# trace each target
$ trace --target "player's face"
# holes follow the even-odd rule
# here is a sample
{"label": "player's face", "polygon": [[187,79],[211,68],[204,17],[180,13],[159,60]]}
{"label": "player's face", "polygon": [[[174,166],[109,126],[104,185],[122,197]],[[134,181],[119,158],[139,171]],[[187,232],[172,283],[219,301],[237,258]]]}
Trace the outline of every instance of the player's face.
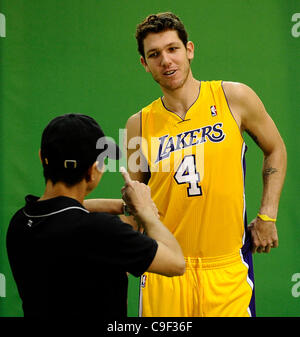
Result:
{"label": "player's face", "polygon": [[160,32],[161,33],[149,33],[144,40],[144,44],[145,58],[141,57],[141,61],[147,72],[151,73],[154,80],[159,83],[161,87],[170,90],[175,90],[182,87],[185,83],[190,73],[190,62],[193,58],[194,54],[194,48],[193,43],[189,41],[186,47],[178,36],[177,31],[171,30]]}

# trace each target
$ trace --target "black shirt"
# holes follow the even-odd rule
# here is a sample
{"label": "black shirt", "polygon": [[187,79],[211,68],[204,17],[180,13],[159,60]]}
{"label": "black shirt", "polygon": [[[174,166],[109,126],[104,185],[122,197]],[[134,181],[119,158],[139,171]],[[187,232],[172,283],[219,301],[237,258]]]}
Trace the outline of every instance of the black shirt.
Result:
{"label": "black shirt", "polygon": [[11,267],[23,304],[24,316],[90,316],[97,315],[114,317],[127,316],[127,289],[128,283],[126,271],[138,276],[145,272],[151,263],[156,253],[157,247],[156,241],[132,229],[130,225],[123,223],[118,217],[105,213],[90,213],[76,200],[66,197],[59,197],[43,201],[38,201],[38,197],[30,196],[25,197],[26,205],[15,214],[11,220],[7,234],[7,250]]}

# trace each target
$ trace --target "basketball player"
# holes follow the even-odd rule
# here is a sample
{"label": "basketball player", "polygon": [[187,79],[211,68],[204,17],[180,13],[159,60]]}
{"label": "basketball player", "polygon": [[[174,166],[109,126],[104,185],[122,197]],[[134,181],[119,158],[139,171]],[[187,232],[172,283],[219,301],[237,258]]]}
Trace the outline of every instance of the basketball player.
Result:
{"label": "basketball player", "polygon": [[[275,222],[286,169],[286,152],[284,143],[273,121],[266,111],[263,104],[254,91],[244,84],[221,81],[199,81],[193,77],[190,64],[194,57],[194,45],[188,38],[184,25],[174,13],[162,13],[149,16],[137,26],[136,37],[142,66],[160,86],[163,95],[127,120],[128,168],[131,178],[149,185],[162,222],[174,235],[182,247],[186,262],[186,274],[170,279],[160,275],[145,274],[141,281],[142,295],[141,316],[255,316],[254,281],[251,251],[268,253],[279,245]],[[257,216],[247,228],[244,188],[246,146],[242,136],[246,131],[255,141],[263,152],[263,189],[260,208]],[[142,137],[140,144],[142,151],[140,163],[132,159],[138,148],[135,137]]]}

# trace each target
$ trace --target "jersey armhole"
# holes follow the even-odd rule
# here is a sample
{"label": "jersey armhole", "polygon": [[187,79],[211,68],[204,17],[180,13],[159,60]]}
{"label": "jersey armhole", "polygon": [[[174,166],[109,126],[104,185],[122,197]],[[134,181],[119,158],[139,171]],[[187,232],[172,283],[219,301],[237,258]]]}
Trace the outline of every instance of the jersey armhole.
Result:
{"label": "jersey armhole", "polygon": [[237,121],[230,107],[226,94],[224,89],[223,84],[224,81],[221,81],[221,86],[222,90],[226,103],[226,104],[233,119],[234,120],[237,127],[240,135],[244,143],[244,139],[242,133],[240,129]]}

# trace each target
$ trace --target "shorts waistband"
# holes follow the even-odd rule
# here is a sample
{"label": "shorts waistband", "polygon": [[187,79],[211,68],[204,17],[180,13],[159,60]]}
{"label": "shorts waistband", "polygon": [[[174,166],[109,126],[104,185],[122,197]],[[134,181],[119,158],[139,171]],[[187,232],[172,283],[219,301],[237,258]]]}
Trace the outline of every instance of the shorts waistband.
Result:
{"label": "shorts waistband", "polygon": [[220,268],[234,264],[238,262],[242,262],[241,256],[239,252],[235,253],[221,256],[213,257],[185,257],[186,267],[186,269],[191,269],[191,268],[195,269],[199,268],[204,269],[215,269]]}

